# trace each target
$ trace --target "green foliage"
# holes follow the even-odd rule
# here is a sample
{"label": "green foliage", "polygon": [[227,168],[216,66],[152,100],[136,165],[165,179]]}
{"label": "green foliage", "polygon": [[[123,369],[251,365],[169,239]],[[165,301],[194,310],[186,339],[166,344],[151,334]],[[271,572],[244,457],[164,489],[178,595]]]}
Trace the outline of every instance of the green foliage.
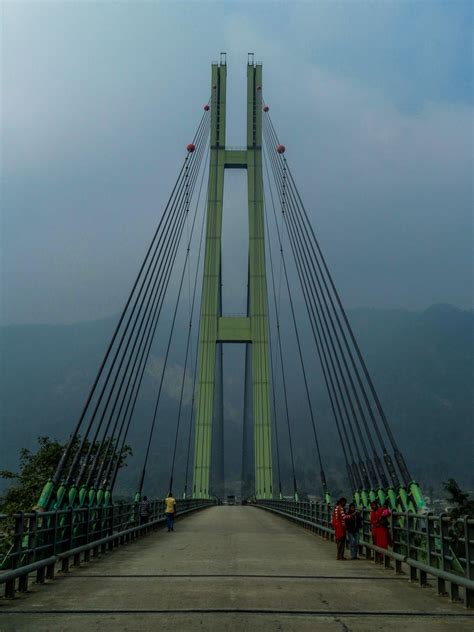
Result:
{"label": "green foliage", "polygon": [[[30,511],[38,500],[44,485],[53,475],[66,445],[54,439],[41,435],[38,439],[38,450],[34,452],[25,448],[20,449],[20,462],[19,473],[6,470],[0,472],[0,478],[12,481],[12,485],[8,489],[0,503],[0,509],[2,513],[10,514],[20,511]],[[124,467],[126,458],[132,453],[130,446],[125,446],[120,458],[119,467]],[[80,439],[78,438],[71,454],[79,447]],[[95,444],[92,450],[92,454],[96,454],[99,444]],[[88,450],[90,444],[86,441],[84,449]]]}
{"label": "green foliage", "polygon": [[[474,395],[474,365],[472,349],[474,312],[436,305],[423,312],[371,309],[349,310],[348,314],[393,431],[413,475],[424,491],[433,486],[437,497],[443,480],[451,476],[464,488],[474,489],[474,469],[472,465],[472,403]],[[16,470],[17,455],[22,446],[35,450],[31,440],[40,434],[63,439],[71,428],[63,421],[77,417],[101,361],[117,318],[71,325],[33,325],[1,327],[2,351],[0,362],[2,385],[1,421],[2,468]],[[298,488],[312,494],[320,494],[319,471],[297,354],[288,353],[284,361],[288,363],[288,392],[294,393],[290,406]],[[332,413],[318,361],[315,355],[314,362],[307,365],[312,400],[316,403],[316,421],[329,488],[333,497],[349,494],[345,465]],[[238,481],[241,477],[241,361],[229,361],[226,365],[224,391],[226,395],[226,481]],[[161,455],[172,453],[174,435],[163,427],[159,442],[152,445],[148,464],[147,495],[162,495],[166,492],[165,483],[169,478],[169,461]],[[159,355],[152,355],[153,364],[145,374],[135,412],[135,419],[145,418],[154,405],[161,364]],[[171,348],[170,362],[177,370],[165,381],[160,408],[162,420],[176,419],[180,356]],[[118,482],[117,492],[129,497],[134,493],[141,474],[141,459],[134,459]],[[293,482],[286,438],[283,433],[280,450],[283,493],[291,493]],[[186,460],[185,442],[178,443],[174,489],[182,489]],[[146,448],[146,437],[135,421],[130,430],[135,452],[142,454]],[[301,338],[312,344],[312,332],[302,319]],[[284,419],[282,400],[277,398],[278,419]],[[176,324],[184,331],[187,325],[184,318]],[[155,354],[164,352],[158,347]]]}
{"label": "green foliage", "polygon": [[443,484],[444,488],[450,495],[447,499],[450,505],[450,508],[448,514],[452,520],[456,520],[467,515],[471,517],[474,516],[474,500],[469,500],[469,494],[462,491],[455,479],[450,478]]}
{"label": "green foliage", "polygon": [[449,503],[448,515],[450,519],[450,523],[448,533],[450,540],[451,551],[455,557],[455,562],[460,565],[459,559],[464,555],[465,544],[463,540],[464,534],[464,522],[460,519],[466,516],[474,516],[474,501],[469,499],[469,494],[462,491],[455,479],[450,478],[443,484],[444,488],[450,495],[447,499]]}
{"label": "green foliage", "polygon": [[8,471],[0,471],[0,478],[12,480],[13,484],[8,489],[1,503],[2,512],[9,514],[19,511],[29,511],[37,501],[45,483],[52,475],[60,459],[64,446],[57,441],[44,437],[38,437],[39,450],[35,453],[23,447],[20,451],[19,473]]}

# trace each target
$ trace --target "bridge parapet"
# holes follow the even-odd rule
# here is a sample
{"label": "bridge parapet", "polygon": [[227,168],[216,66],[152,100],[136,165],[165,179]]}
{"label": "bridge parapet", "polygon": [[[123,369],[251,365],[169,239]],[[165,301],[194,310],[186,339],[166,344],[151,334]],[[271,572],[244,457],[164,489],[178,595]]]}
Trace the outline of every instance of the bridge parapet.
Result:
{"label": "bridge parapet", "polygon": [[[474,519],[467,517],[454,521],[446,515],[420,514],[409,512],[393,512],[390,518],[390,530],[392,546],[388,549],[382,549],[373,543],[371,535],[370,513],[369,509],[362,509],[363,526],[359,543],[360,551],[369,560],[379,553],[386,568],[390,568],[393,559],[395,573],[404,573],[403,566],[407,566],[409,580],[423,586],[427,585],[429,575],[436,578],[438,595],[449,595],[452,601],[460,601],[460,588],[462,589],[465,608],[474,608]],[[334,540],[334,529],[331,524],[333,506],[322,502],[283,500],[261,500],[256,502],[257,506],[282,516],[327,539]]]}
{"label": "bridge parapet", "polygon": [[[0,576],[0,584],[5,584],[5,597],[10,598],[14,597],[16,591],[27,592],[29,575],[35,573],[37,583],[44,583],[45,579],[54,579],[57,562],[61,563],[61,572],[68,573],[71,562],[75,566],[90,561],[91,557],[97,557],[150,532],[166,522],[164,500],[150,501],[147,521],[140,520],[139,503],[117,503],[106,506],[88,507],[79,507],[47,512],[16,513],[11,516],[0,514],[0,531],[4,549],[10,543],[9,549],[1,561],[1,569],[6,569]],[[214,500],[190,499],[180,500],[178,508],[180,516],[196,511],[215,504]]]}

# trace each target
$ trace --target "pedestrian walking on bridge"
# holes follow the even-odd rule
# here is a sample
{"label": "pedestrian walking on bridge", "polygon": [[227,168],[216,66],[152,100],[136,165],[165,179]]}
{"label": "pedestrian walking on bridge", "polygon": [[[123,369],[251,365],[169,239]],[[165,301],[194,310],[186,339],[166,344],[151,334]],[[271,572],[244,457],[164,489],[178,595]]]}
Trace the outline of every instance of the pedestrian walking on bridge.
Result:
{"label": "pedestrian walking on bridge", "polygon": [[165,501],[165,514],[167,521],[167,528],[168,532],[174,531],[174,521],[176,513],[176,501],[171,491],[170,491]]}

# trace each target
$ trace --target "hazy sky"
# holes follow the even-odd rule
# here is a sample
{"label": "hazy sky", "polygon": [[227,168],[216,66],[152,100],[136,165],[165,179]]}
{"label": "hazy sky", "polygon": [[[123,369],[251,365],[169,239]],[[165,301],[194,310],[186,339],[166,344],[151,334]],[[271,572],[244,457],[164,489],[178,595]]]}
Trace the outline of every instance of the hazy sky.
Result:
{"label": "hazy sky", "polygon": [[[2,29],[1,93],[2,322],[66,322],[112,315],[121,309],[159,217],[210,92],[210,63],[227,50],[228,70],[228,145],[244,144],[246,53],[251,50],[264,65],[264,93],[295,177],[346,305],[424,308],[435,302],[449,302],[462,307],[472,306],[473,108],[472,58],[473,2],[184,2],[4,2],[0,5]],[[242,198],[236,196],[227,203],[236,210],[226,224],[235,232]],[[227,239],[228,249],[238,251],[238,242]],[[235,177],[229,196],[242,180]]]}

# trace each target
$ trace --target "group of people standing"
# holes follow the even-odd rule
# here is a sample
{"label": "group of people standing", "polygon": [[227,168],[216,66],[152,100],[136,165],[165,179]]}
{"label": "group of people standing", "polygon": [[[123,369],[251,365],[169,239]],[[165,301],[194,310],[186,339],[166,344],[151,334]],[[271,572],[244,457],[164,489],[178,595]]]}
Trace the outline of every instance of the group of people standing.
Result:
{"label": "group of people standing", "polygon": [[[361,514],[357,509],[355,503],[350,503],[348,510],[346,510],[347,498],[341,497],[337,502],[334,508],[331,521],[335,531],[335,538],[337,549],[337,560],[345,560],[346,540],[349,545],[351,560],[358,560],[358,552],[360,532],[363,526],[363,522]],[[372,539],[374,545],[383,549],[387,549],[391,542],[389,526],[389,517],[391,513],[387,502],[381,507],[378,501],[372,501],[371,506],[370,518]],[[375,552],[375,561],[378,562],[383,557],[379,554]]]}
{"label": "group of people standing", "polygon": [[337,549],[337,560],[343,560],[347,559],[345,556],[346,540],[348,541],[352,560],[358,559],[359,532],[362,527],[362,518],[354,503],[351,503],[348,510],[346,511],[347,498],[341,497],[337,502],[334,508],[332,516],[332,525],[335,530],[335,537]]}

